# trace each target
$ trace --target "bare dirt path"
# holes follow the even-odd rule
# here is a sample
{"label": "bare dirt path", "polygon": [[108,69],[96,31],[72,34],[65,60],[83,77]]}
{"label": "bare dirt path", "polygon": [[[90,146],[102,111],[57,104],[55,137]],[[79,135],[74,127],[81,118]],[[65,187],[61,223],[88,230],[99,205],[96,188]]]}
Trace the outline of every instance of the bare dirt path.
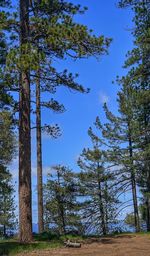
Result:
{"label": "bare dirt path", "polygon": [[81,248],[77,249],[67,248],[53,249],[38,251],[36,251],[28,253],[19,254],[19,256],[150,256],[150,236],[146,235],[125,235],[123,236],[119,236],[111,238],[95,239],[90,239],[85,242],[85,244],[83,244]]}

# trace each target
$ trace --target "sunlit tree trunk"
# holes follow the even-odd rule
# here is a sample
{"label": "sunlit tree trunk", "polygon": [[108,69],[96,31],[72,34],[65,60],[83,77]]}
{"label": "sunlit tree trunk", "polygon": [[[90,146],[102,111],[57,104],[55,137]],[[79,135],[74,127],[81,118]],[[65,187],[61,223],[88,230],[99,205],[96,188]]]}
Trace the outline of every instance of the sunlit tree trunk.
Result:
{"label": "sunlit tree trunk", "polygon": [[[31,145],[30,122],[30,77],[29,68],[25,68],[22,64],[22,69],[20,72],[20,84],[19,119],[19,234],[20,242],[28,243],[32,241],[32,221],[31,188]],[[20,0],[20,43],[22,59],[28,52],[28,47],[27,45],[29,37],[29,0]]]}
{"label": "sunlit tree trunk", "polygon": [[[132,140],[130,134],[129,135],[129,151],[131,166],[131,179],[132,195],[133,200],[134,212],[134,221],[136,232],[140,232],[140,224],[139,217],[138,204],[137,199],[136,182],[135,175],[133,167],[133,151]],[[130,131],[130,126],[129,128],[129,133]]]}
{"label": "sunlit tree trunk", "polygon": [[40,96],[40,68],[37,73],[36,90],[36,131],[37,149],[37,181],[38,199],[38,229],[39,233],[42,233],[44,231],[43,214],[43,191],[42,172],[42,148],[41,129],[41,115]]}

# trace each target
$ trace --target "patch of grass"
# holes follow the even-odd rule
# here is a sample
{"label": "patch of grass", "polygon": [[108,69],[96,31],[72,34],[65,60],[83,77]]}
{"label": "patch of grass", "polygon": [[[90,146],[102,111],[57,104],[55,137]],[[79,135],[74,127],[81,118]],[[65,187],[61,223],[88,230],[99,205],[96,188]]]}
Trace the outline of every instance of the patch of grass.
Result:
{"label": "patch of grass", "polygon": [[133,234],[138,235],[148,235],[149,237],[150,233],[150,230],[149,232],[143,231],[136,233]]}
{"label": "patch of grass", "polygon": [[52,232],[44,232],[40,234],[35,234],[33,235],[35,240],[38,241],[56,241],[61,240],[59,235],[51,233]]}
{"label": "patch of grass", "polygon": [[139,236],[137,235],[141,236],[145,236],[143,235],[149,236],[150,234],[150,232],[143,231],[139,232],[135,233],[137,232],[132,232],[128,231],[128,232],[117,233],[115,232],[109,235],[109,236],[113,236],[111,237],[119,235],[118,236],[132,235],[133,235],[136,236],[134,235]]}
{"label": "patch of grass", "polygon": [[71,234],[66,234],[68,235],[64,235],[59,238],[63,241],[69,240],[73,242],[76,241],[81,241],[85,239],[84,236]]}
{"label": "patch of grass", "polygon": [[26,252],[35,250],[39,250],[53,248],[58,248],[63,246],[64,242],[65,241],[69,239],[69,240],[74,241],[80,241],[80,242],[85,239],[87,239],[81,236],[75,235],[70,235],[72,234],[60,236],[56,234],[54,234],[50,232],[44,232],[41,234],[33,234],[34,240],[35,241],[30,244],[21,244],[16,240],[18,239],[5,239],[0,241],[0,256],[8,256],[8,255],[12,256],[17,254],[18,253]]}
{"label": "patch of grass", "polygon": [[12,256],[17,254],[18,253],[26,252],[35,250],[39,250],[51,248],[58,248],[62,246],[62,242],[60,240],[56,241],[48,241],[50,242],[38,241],[33,242],[30,244],[20,244],[20,243],[16,241],[11,239],[12,240],[8,240],[4,241],[4,240],[0,242],[0,256]]}
{"label": "patch of grass", "polygon": [[67,240],[75,241],[79,240],[77,241],[81,240],[80,241],[84,240],[84,237],[82,236],[77,235],[73,234],[62,235],[60,236],[56,234],[54,234],[50,232],[44,232],[40,234],[35,234],[34,237],[35,240],[38,241],[59,241],[63,242]]}

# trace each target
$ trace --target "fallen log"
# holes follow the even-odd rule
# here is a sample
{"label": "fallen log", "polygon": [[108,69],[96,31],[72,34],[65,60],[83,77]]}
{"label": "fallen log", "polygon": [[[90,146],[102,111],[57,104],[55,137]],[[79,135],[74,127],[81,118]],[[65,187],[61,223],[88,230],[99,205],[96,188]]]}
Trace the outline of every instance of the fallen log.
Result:
{"label": "fallen log", "polygon": [[64,243],[66,247],[78,248],[81,248],[81,243],[74,242],[70,242],[69,240],[65,242]]}

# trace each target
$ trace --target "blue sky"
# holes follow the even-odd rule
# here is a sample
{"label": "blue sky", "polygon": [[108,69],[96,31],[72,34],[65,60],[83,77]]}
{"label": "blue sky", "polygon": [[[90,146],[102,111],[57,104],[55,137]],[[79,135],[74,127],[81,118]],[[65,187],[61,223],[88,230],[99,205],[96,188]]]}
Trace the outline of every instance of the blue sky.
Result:
{"label": "blue sky", "polygon": [[[64,114],[55,114],[44,109],[42,116],[44,122],[58,123],[63,131],[63,135],[57,140],[51,140],[45,135],[43,139],[43,164],[46,165],[58,163],[68,164],[74,166],[74,162],[84,146],[88,146],[89,142],[87,134],[87,129],[94,122],[97,115],[103,116],[102,110],[102,106],[105,100],[108,101],[108,104],[113,111],[116,111],[116,101],[117,85],[113,85],[111,81],[115,79],[116,75],[121,75],[125,72],[122,67],[127,51],[132,48],[132,39],[128,30],[128,28],[132,28],[131,21],[131,15],[129,10],[124,11],[119,9],[115,6],[116,1],[102,1],[98,0],[92,1],[86,0],[82,0],[82,4],[88,6],[89,10],[85,15],[78,17],[78,21],[83,23],[94,29],[96,34],[103,34],[108,37],[112,37],[113,41],[109,51],[109,56],[102,56],[99,61],[93,58],[86,60],[82,60],[74,62],[70,60],[57,62],[58,67],[62,69],[66,67],[74,73],[79,73],[79,82],[86,86],[91,88],[91,92],[87,95],[83,95],[78,93],[72,92],[65,88],[59,89],[55,97],[64,104],[67,110]],[[81,2],[81,0],[76,0],[75,3]],[[34,165],[35,158],[34,156],[33,163]]]}
{"label": "blue sky", "polygon": [[[102,108],[104,102],[107,101],[108,105],[113,112],[117,112],[117,108],[116,97],[118,88],[117,85],[112,84],[112,80],[115,80],[117,75],[122,76],[126,71],[122,68],[127,51],[131,49],[133,45],[132,41],[131,30],[133,28],[132,19],[132,12],[128,9],[123,10],[117,8],[117,0],[93,0],[72,0],[73,3],[78,3],[89,8],[85,15],[76,17],[77,21],[84,24],[93,29],[96,35],[103,35],[113,39],[108,56],[102,56],[99,61],[93,58],[74,62],[70,60],[57,62],[57,65],[60,70],[66,67],[70,71],[74,73],[79,73],[78,81],[86,87],[91,88],[91,92],[87,95],[83,95],[78,93],[74,93],[65,88],[61,88],[54,97],[64,104],[67,111],[63,114],[54,114],[53,112],[45,111],[42,112],[43,123],[55,123],[59,124],[63,132],[62,136],[56,140],[52,140],[46,135],[43,136],[42,145],[43,143],[43,161],[44,177],[50,168],[50,166],[57,164],[62,164],[67,165],[76,170],[77,168],[76,161],[83,148],[91,145],[87,133],[88,128],[93,124],[97,115],[99,115],[102,121],[104,121],[104,116]],[[32,148],[32,159],[33,181],[33,221],[37,222],[36,189],[36,155],[35,134],[33,131]],[[15,179],[16,179],[18,171],[17,159],[11,164],[11,169]]]}

